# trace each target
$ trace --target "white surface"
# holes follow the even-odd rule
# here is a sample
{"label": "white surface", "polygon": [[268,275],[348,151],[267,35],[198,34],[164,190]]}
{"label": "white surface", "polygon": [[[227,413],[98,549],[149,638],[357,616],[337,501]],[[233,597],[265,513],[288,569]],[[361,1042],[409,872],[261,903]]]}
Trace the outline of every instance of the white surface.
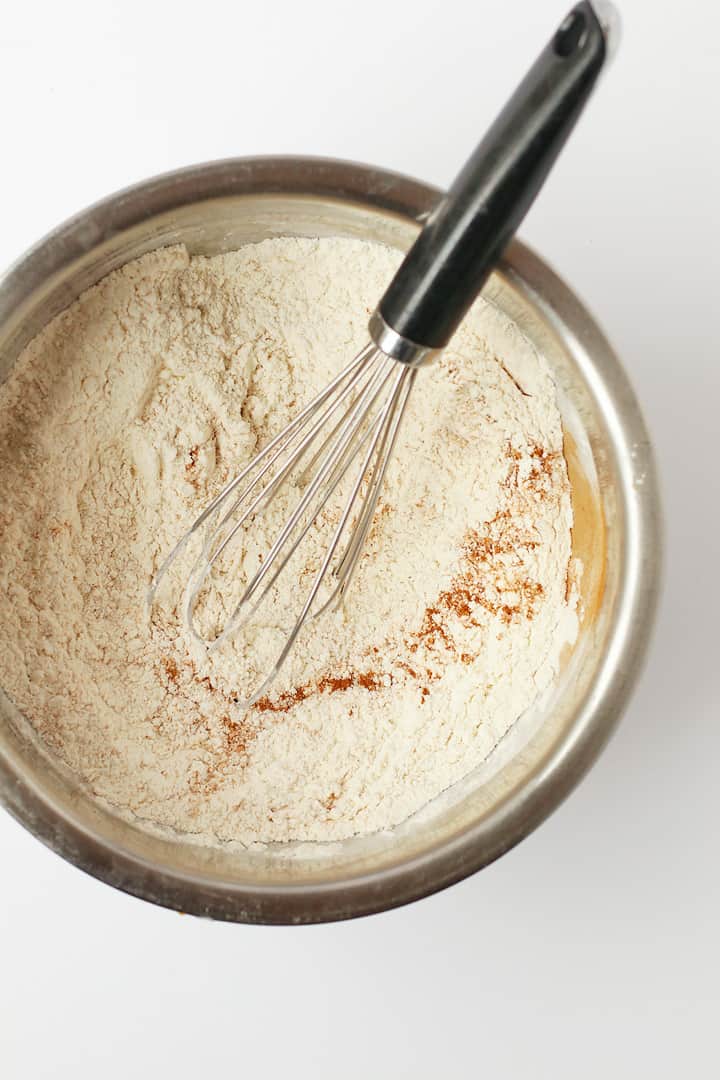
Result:
{"label": "white surface", "polygon": [[[718,860],[718,513],[717,440],[711,420],[720,391],[717,316],[720,150],[717,121],[720,10],[713,0],[688,0],[679,7],[651,0],[624,0],[624,41],[616,63],[522,232],[589,301],[624,357],[655,435],[664,481],[669,535],[665,600],[650,664],[621,729],[593,772],[556,815],[520,847],[473,879],[410,907],[354,923],[297,930],[216,925],[173,914],[122,895],[72,869],[1,813],[0,965],[0,1074],[6,1078],[168,1076],[233,1074],[324,1078],[474,1076],[501,1078],[711,1077],[717,1074]],[[108,191],[168,168],[213,157],[270,152],[324,153],[378,163],[445,185],[566,8],[565,0],[325,3],[157,5],[126,0],[122,3],[14,4],[4,16],[0,50],[3,143],[1,263],[6,263],[55,223]]]}

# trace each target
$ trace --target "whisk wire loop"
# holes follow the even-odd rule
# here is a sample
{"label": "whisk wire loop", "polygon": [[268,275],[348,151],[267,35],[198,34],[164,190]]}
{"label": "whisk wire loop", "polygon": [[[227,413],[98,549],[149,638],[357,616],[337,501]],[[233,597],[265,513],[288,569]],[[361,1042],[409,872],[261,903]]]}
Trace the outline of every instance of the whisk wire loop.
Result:
{"label": "whisk wire loop", "polygon": [[[397,362],[373,345],[368,345],[277,435],[219,493],[193,523],[158,570],[147,595],[151,604],[163,578],[194,536],[204,529],[201,546],[191,565],[182,600],[182,618],[191,635],[210,651],[217,649],[251,619],[265,601],[309,533],[333,521],[322,515],[335,496],[340,500],[340,511],[328,544],[272,669],[245,704],[249,705],[260,697],[285,661],[309,616],[315,617],[343,599],[356,567],[372,522],[382,484],[417,371]],[[206,587],[212,588],[212,574],[229,548],[266,513],[282,490],[297,490],[297,500],[242,589],[241,595],[215,636],[205,636],[197,626],[198,605]],[[333,582],[329,596],[314,613],[319,594],[328,574]],[[344,495],[339,490],[352,468],[356,470]]]}
{"label": "whisk wire loop", "polygon": [[[310,509],[313,500],[329,477],[343,461],[343,456],[382,389],[386,366],[394,362],[383,360],[364,385],[346,413],[334,444],[326,456],[256,572],[246,587],[224,630],[209,646],[216,649],[238,626],[243,610],[271,570],[280,552]],[[219,555],[247,519],[256,512],[260,503],[266,510],[283,481],[276,483],[277,476],[243,514],[211,558],[207,560],[189,591],[186,602],[186,620],[193,632],[195,604],[201,589]],[[278,474],[284,480],[297,464],[309,443],[304,440],[302,445]],[[308,524],[312,526],[321,508],[315,507]],[[357,445],[352,452],[350,462],[356,457],[361,447]],[[328,493],[332,494],[333,487],[329,486]],[[284,569],[285,562],[278,570]]]}

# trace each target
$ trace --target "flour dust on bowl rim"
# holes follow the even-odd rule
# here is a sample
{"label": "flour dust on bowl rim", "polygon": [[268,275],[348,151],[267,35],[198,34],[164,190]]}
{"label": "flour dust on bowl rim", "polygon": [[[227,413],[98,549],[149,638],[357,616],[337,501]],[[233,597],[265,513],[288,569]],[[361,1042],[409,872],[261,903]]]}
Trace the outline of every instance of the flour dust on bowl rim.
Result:
{"label": "flour dust on bowl rim", "polygon": [[[90,796],[78,779],[48,753],[6,695],[0,695],[0,798],[7,809],[30,831],[69,861],[113,886],[166,907],[224,920],[267,923],[308,923],[353,917],[393,907],[436,891],[487,865],[521,840],[553,811],[596,759],[622,712],[645,656],[659,589],[660,511],[654,460],[645,425],[628,380],[601,331],[576,296],[540,259],[519,242],[513,242],[483,295],[508,315],[549,362],[558,388],[574,511],[573,554],[582,561],[580,632],[551,694],[521,718],[481,766],[401,826],[389,832],[327,844],[274,845],[250,851],[236,845],[200,846],[190,837],[131,824]],[[212,255],[273,236],[340,236],[379,242],[406,251],[441,193],[403,176],[356,164],[313,158],[251,158],[216,162],[163,175],[108,198],[66,223],[26,254],[0,282],[0,381],[5,379],[20,351],[52,318],[110,272],[150,250],[183,243],[191,254]]]}

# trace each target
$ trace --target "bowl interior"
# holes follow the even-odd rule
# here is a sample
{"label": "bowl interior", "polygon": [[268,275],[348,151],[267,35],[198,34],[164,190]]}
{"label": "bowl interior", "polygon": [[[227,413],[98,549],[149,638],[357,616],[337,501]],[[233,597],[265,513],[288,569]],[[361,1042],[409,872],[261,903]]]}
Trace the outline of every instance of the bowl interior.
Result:
{"label": "bowl interior", "polygon": [[[581,632],[552,694],[517,723],[482,766],[393,832],[326,845],[295,845],[248,852],[235,844],[204,848],[182,836],[131,825],[89,797],[74,777],[43,750],[14,705],[0,694],[0,786],[5,803],[29,828],[77,864],[129,891],[177,908],[243,920],[302,921],[346,915],[388,906],[446,883],[495,858],[514,843],[558,802],[588,764],[593,742],[602,741],[596,722],[624,572],[625,510],[613,434],[613,404],[608,396],[607,377],[596,364],[597,341],[606,347],[582,308],[568,308],[568,292],[532,254],[516,243],[485,294],[514,320],[550,363],[559,388],[575,511],[574,550],[583,563]],[[264,238],[283,235],[360,237],[407,249],[418,230],[417,215],[348,198],[276,193],[231,195],[200,200],[152,214],[121,229],[87,234],[81,252],[27,290],[0,324],[0,380],[6,376],[20,350],[43,325],[107,272],[156,247],[183,242],[191,253],[215,254]],[[576,764],[548,796],[547,779],[583,744]],[[541,294],[537,284],[543,274],[550,277]]]}

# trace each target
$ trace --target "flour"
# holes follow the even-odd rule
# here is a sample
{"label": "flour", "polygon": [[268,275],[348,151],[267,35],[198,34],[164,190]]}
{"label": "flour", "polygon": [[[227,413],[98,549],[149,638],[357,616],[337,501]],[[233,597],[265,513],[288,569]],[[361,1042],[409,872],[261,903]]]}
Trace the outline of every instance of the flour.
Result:
{"label": "flour", "polygon": [[222,486],[367,340],[367,318],[399,262],[398,252],[352,240],[268,239],[224,256],[191,259],[182,247],[149,254],[110,275],[54,320],[25,350],[0,393],[0,682],[47,744],[96,794],[125,814],[213,841],[333,840],[396,825],[482,761],[517,718],[555,678],[561,648],[575,633],[573,604],[566,601],[572,515],[559,412],[548,367],[514,325],[494,308],[479,300],[443,357],[418,377],[369,541],[344,609],[312,623],[268,694],[247,714],[236,707],[282,642],[283,611],[209,656],[190,638],[178,613],[180,566],[149,619],[144,596],[157,567],[192,519]]}

